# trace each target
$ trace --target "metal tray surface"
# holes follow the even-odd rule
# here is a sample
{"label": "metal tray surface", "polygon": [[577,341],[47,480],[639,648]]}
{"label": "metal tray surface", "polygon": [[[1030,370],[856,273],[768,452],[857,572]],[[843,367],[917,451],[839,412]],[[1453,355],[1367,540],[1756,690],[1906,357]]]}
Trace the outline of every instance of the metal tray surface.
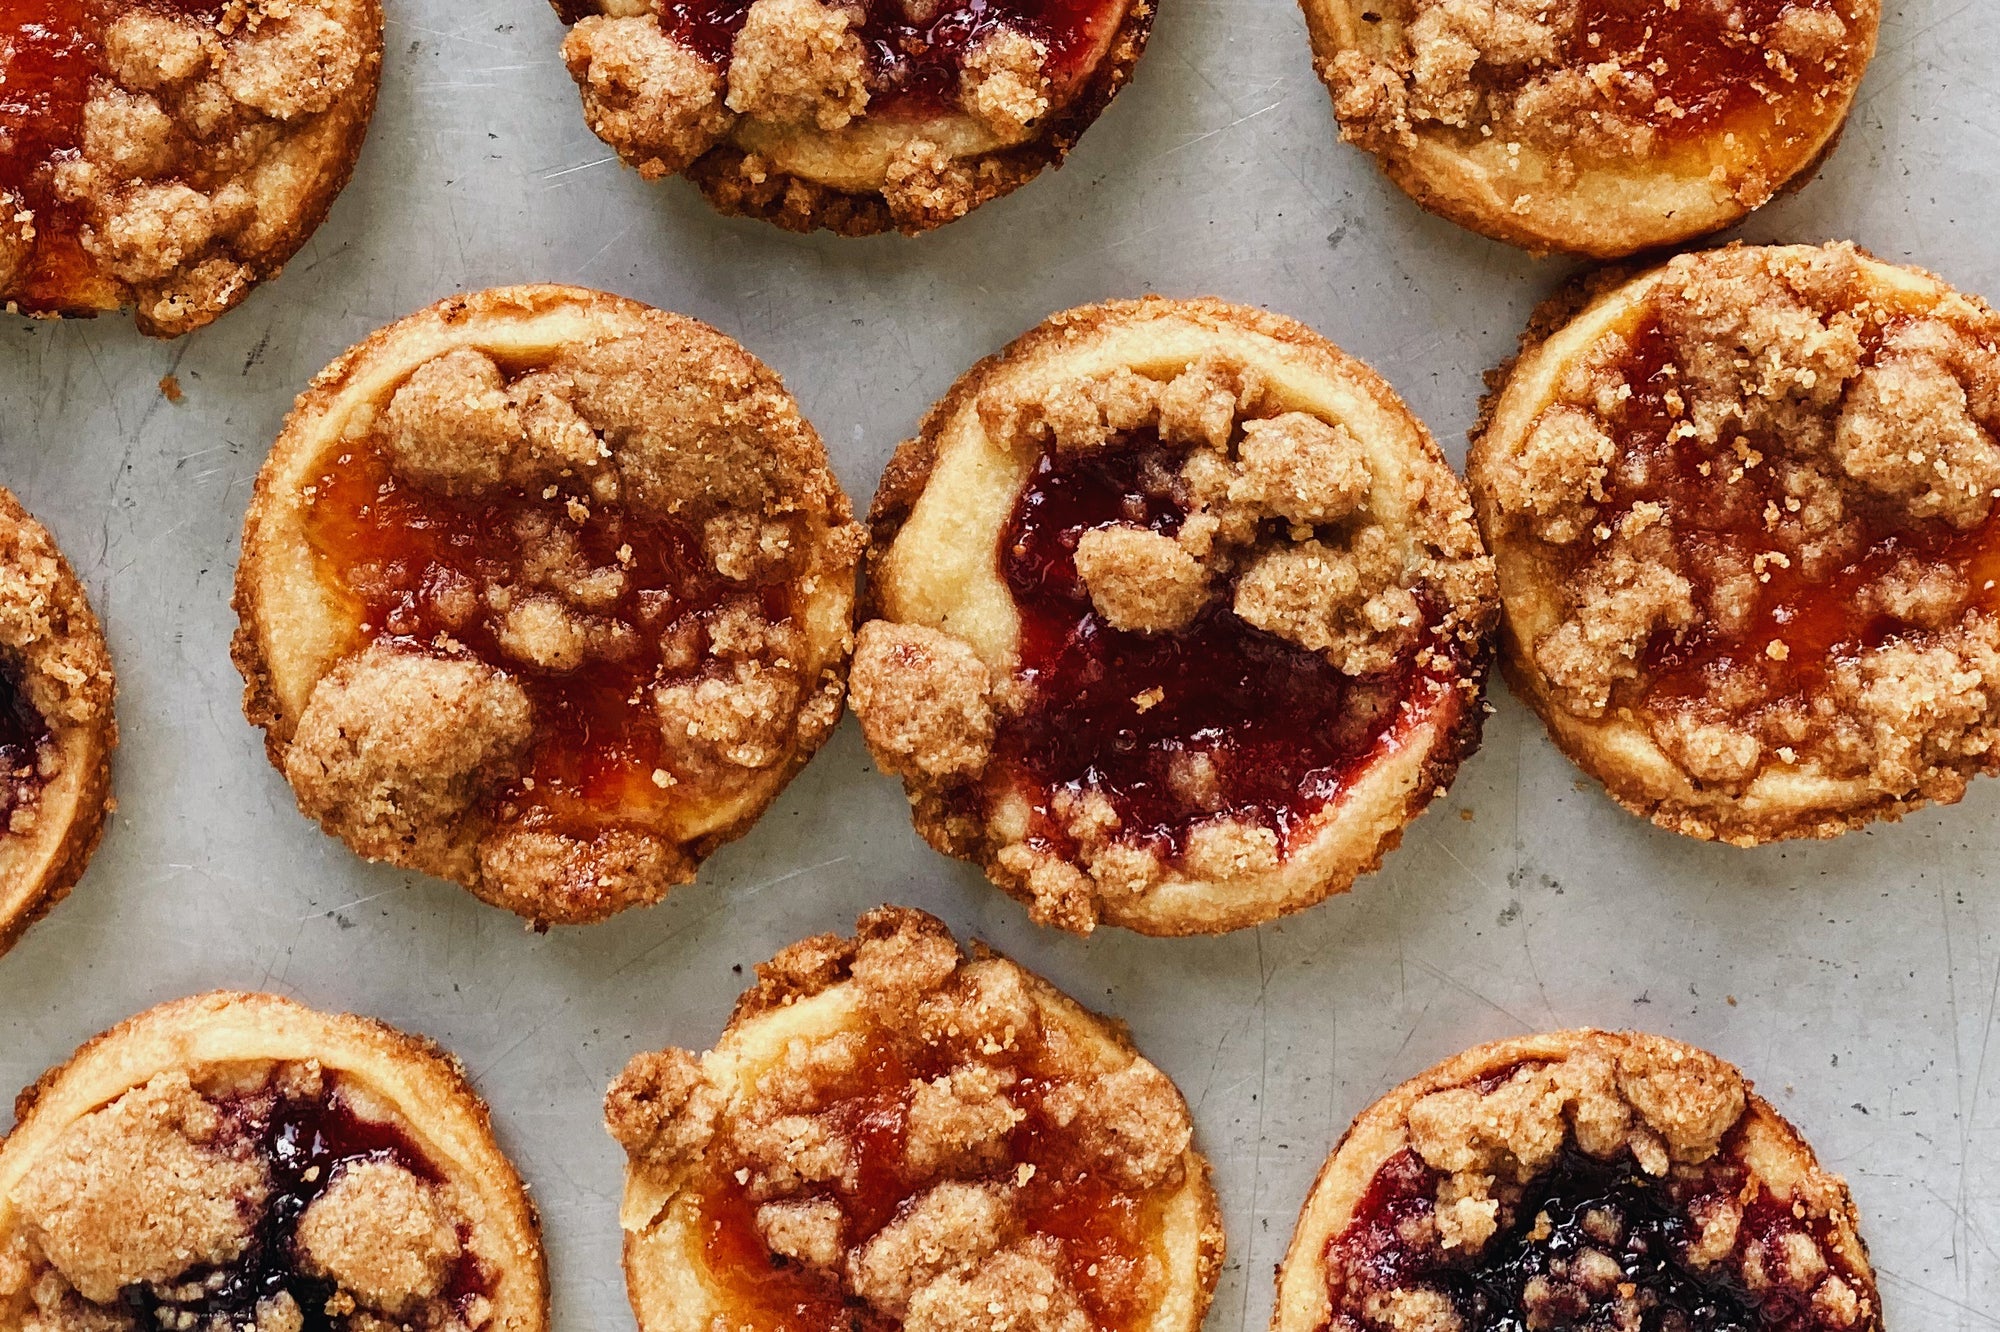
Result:
{"label": "metal tray surface", "polygon": [[[354,182],[289,271],[211,328],[171,345],[144,340],[121,318],[58,325],[0,320],[0,478],[59,535],[105,619],[121,679],[117,816],[82,886],[0,963],[0,1088],[23,1086],[93,1033],[154,1002],[216,986],[264,988],[376,1016],[443,1042],[467,1064],[543,1211],[559,1329],[627,1328],[616,1216],[623,1158],[599,1126],[604,1085],[637,1049],[710,1044],[755,961],[885,900],[925,907],[1130,1023],[1140,1047],[1180,1082],[1216,1168],[1231,1253],[1208,1327],[1253,1332],[1269,1318],[1272,1276],[1313,1173],[1354,1114],[1388,1086],[1477,1041],[1557,1025],[1640,1026],[1704,1045],[1739,1064],[1854,1185],[1893,1326],[1970,1332],[2000,1326],[2000,900],[2000,781],[1979,783],[1965,803],[1828,843],[1747,852],[1683,841],[1624,815],[1586,784],[1499,686],[1484,748],[1377,874],[1348,896],[1268,927],[1195,942],[1058,935],[913,835],[898,785],[874,772],[850,721],[755,830],[659,907],[540,937],[453,887],[364,864],[303,819],[240,712],[227,598],[252,479],[296,392],[334,355],[378,326],[457,289],[535,279],[596,285],[713,322],[779,369],[825,438],[859,508],[898,439],[966,366],[1056,309],[1145,291],[1222,296],[1299,316],[1387,376],[1461,463],[1483,372],[1509,354],[1533,304],[1568,271],[1426,217],[1337,137],[1296,10],[1284,0],[1166,0],[1139,75],[1061,170],[927,238],[849,241],[716,217],[685,183],[644,184],[587,132],[557,53],[561,26],[539,0],[391,0],[383,98]],[[1999,298],[2000,7],[1978,0],[1894,3],[1846,139],[1819,178],[1742,229],[1750,239],[1848,239]]]}

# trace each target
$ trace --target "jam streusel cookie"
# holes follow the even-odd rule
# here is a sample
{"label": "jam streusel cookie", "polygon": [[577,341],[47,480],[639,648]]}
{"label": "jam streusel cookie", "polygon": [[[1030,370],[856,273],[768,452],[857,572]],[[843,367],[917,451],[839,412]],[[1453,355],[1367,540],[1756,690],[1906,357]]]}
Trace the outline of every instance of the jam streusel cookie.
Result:
{"label": "jam streusel cookie", "polygon": [[747,829],[827,736],[840,715],[861,533],[814,432],[774,373],[713,328],[621,298],[569,287],[528,286],[456,296],[382,330],[334,362],[301,397],[256,484],[238,572],[236,662],[247,680],[246,709],[306,812],[364,856],[451,879],[539,924],[595,921],[689,881],[706,854]]}
{"label": "jam streusel cookie", "polygon": [[380,71],[382,17],[377,0],[23,0],[0,19],[0,298],[10,310],[43,315],[85,314],[131,306],[141,331],[166,338],[203,326],[241,301],[256,283],[274,276],[321,222],[352,169],[373,110]]}
{"label": "jam streusel cookie", "polygon": [[1558,298],[1539,313],[1519,358],[1488,405],[1470,468],[1481,525],[1498,562],[1504,605],[1503,668],[1561,747],[1626,807],[1678,832],[1742,844],[1835,833],[1930,802],[1956,802],[1971,776],[2000,765],[2000,511],[2000,315],[1929,276],[1838,246],[1728,249],[1683,257],[1596,294]]}
{"label": "jam streusel cookie", "polygon": [[12,494],[0,488],[0,954],[71,890],[97,847],[110,806],[110,759],[118,737],[113,711],[114,677],[102,631],[76,576],[47,531],[24,511]]}
{"label": "jam streusel cookie", "polygon": [[1495,585],[1461,484],[1423,427],[1379,377],[1294,320],[1218,302],[1149,299],[1061,313],[963,376],[893,459],[874,503],[868,618],[858,636],[852,701],[878,764],[905,780],[920,832],[943,852],[979,861],[996,883],[1028,902],[1037,920],[1084,932],[1103,922],[1158,935],[1246,927],[1318,901],[1374,867],[1477,743]]}
{"label": "jam streusel cookie", "polygon": [[571,29],[562,49],[592,130],[646,178],[685,173],[721,212],[763,218],[789,230],[868,235],[895,228],[909,234],[930,230],[1016,188],[1062,159],[1130,77],[1152,24],[1152,0],[552,0]]}
{"label": "jam streusel cookie", "polygon": [[376,1332],[540,1332],[547,1324],[546,1276],[535,1215],[515,1170],[493,1141],[486,1107],[445,1052],[369,1019],[319,1013],[274,995],[217,993],[164,1004],[96,1038],[18,1097],[16,1129],[0,1145],[0,1326],[30,1332]]}
{"label": "jam streusel cookie", "polygon": [[1459,1055],[1390,1092],[1359,1116],[1313,1185],[1279,1276],[1272,1332],[1477,1332],[1481,1329],[1647,1329],[1659,1332],[1880,1332],[1880,1304],[1847,1186],[1819,1166],[1806,1142],[1732,1067],[1706,1052],[1657,1036],[1570,1030],[1498,1042]]}
{"label": "jam streusel cookie", "polygon": [[792,946],[761,967],[713,1051],[699,1057],[677,1049],[636,1056],[608,1092],[606,1123],[629,1157],[622,1217],[628,1287],[640,1332],[813,1329],[886,1332],[1197,1332],[1210,1302],[1224,1250],[1218,1210],[1183,1098],[1168,1078],[1133,1050],[1120,1025],[1092,1013],[1011,962],[980,949],[968,960],[941,923],[918,911],[884,907],[862,917],[855,939],[821,936]]}
{"label": "jam streusel cookie", "polygon": [[1528,248],[1615,257],[1704,235],[1734,222],[1810,171],[1835,142],[1875,47],[1881,0],[1694,0],[1665,4],[1612,0],[1302,0],[1320,73],[1331,90],[1344,137],[1375,155],[1392,179],[1423,206],[1475,231]]}

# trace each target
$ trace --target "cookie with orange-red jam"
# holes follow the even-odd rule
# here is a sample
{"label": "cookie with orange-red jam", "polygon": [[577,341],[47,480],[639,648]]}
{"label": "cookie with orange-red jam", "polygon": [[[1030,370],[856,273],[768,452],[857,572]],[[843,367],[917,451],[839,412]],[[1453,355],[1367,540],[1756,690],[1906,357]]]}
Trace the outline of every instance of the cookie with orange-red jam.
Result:
{"label": "cookie with orange-red jam", "polygon": [[1197,1332],[1224,1257],[1218,1207],[1183,1098],[1168,1077],[1134,1050],[1121,1024],[1090,1012],[1016,964],[976,946],[968,958],[939,921],[919,911],[884,906],[861,917],[854,938],[822,935],[791,946],[761,967],[714,1048],[702,1056],[676,1049],[636,1056],[608,1091],[606,1123],[629,1157],[622,1210],[628,1290],[641,1332],[703,1332],[723,1326],[748,1332]]}
{"label": "cookie with orange-red jam", "polygon": [[1756,1328],[1787,1332],[1880,1332],[1881,1306],[1847,1185],[1820,1166],[1807,1143],[1734,1068],[1712,1054],[1667,1038],[1639,1033],[1571,1030],[1499,1041],[1466,1051],[1392,1090],[1359,1116],[1323,1167],[1306,1201],[1278,1277],[1272,1332],[1476,1332],[1481,1329],[1638,1328],[1700,1332]]}
{"label": "cookie with orange-red jam", "polygon": [[453,1058],[435,1046],[368,1019],[316,1011],[274,995],[218,992],[162,1004],[96,1037],[18,1097],[15,1127],[0,1147],[0,1326],[30,1332],[88,1328],[98,1332],[376,1332],[420,1328],[441,1332],[541,1332],[547,1325],[547,1281],[536,1216],[518,1174],[493,1140],[488,1111]]}
{"label": "cookie with orange-red jam", "polygon": [[527,285],[456,296],[382,330],[332,363],[300,398],[257,481],[238,569],[235,659],[247,682],[245,707],[307,814],[364,856],[450,879],[540,925],[595,921],[689,881],[712,849],[746,831],[831,731],[841,712],[861,532],[813,431],[774,372],[713,328],[621,298],[570,287]]}
{"label": "cookie with orange-red jam", "polygon": [[1042,922],[1086,932],[1101,922],[1166,935],[1239,929],[1319,901],[1374,868],[1477,744],[1495,588],[1462,485],[1426,431],[1382,379],[1294,320],[1216,301],[1151,299],[1086,307],[1055,316],[961,378],[893,459],[873,505],[868,594],[852,678],[852,702],[877,763],[906,782],[919,831],[942,851],[978,862]]}
{"label": "cookie with orange-red jam", "polygon": [[1539,251],[1559,250],[1610,258],[1682,242],[1726,227],[1812,173],[1835,144],[1876,46],[1881,0],[1696,0],[1664,5],[1615,0],[1303,0],[1318,71],[1332,94],[1343,137],[1372,153],[1393,180],[1424,207],[1484,235]]}
{"label": "cookie with orange-red jam", "polygon": [[1133,73],[1151,27],[1154,0],[551,0],[570,31],[562,47],[592,130],[647,179],[682,173],[723,213],[759,217],[792,231],[829,230],[849,236],[930,230],[1016,188],[1062,160]]}
{"label": "cookie with orange-red jam", "polygon": [[115,680],[103,632],[76,575],[48,532],[0,487],[0,954],[5,952],[75,886],[98,845],[111,807],[110,762],[119,735],[113,711]]}
{"label": "cookie with orange-red jam", "polygon": [[79,315],[130,307],[143,333],[175,337],[207,324],[276,274],[319,225],[351,173],[374,108],[381,63],[382,17],[377,0],[17,0],[0,21],[0,304],[33,315]]}
{"label": "cookie with orange-red jam", "polygon": [[1719,249],[1560,298],[1544,307],[1487,408],[1469,467],[1480,522],[1498,563],[1504,608],[1502,663],[1517,693],[1541,715],[1556,743],[1627,808],[1679,833],[1742,844],[1836,833],[1964,794],[1969,778],[2000,766],[2000,510],[2000,315],[1930,275],[1836,246]]}

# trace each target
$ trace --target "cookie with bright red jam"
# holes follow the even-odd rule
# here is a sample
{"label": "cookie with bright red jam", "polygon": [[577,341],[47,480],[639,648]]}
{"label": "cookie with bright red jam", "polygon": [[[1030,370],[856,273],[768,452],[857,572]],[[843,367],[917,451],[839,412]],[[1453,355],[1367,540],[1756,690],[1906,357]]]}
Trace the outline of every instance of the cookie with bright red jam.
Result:
{"label": "cookie with bright red jam", "polygon": [[790,230],[863,235],[894,229],[913,234],[944,224],[1057,165],[1130,77],[1150,31],[1154,0],[551,0],[570,31],[562,47],[592,130],[647,179],[685,173],[722,212],[762,217]]}
{"label": "cookie with bright red jam", "polygon": [[1688,240],[1730,225],[1812,171],[1838,136],[1876,46],[1880,0],[1696,0],[1666,5],[1606,0],[1303,0],[1319,72],[1331,90],[1343,137],[1375,155],[1389,175],[1422,205],[1486,235],[1535,249],[1615,257]]}
{"label": "cookie with bright red jam", "polygon": [[1167,935],[1249,926],[1343,890],[1378,862],[1476,744],[1494,587],[1462,487],[1424,428],[1374,373],[1291,320],[1218,302],[1151,299],[1059,314],[962,378],[893,460],[874,503],[868,605],[857,641],[852,699],[875,759],[909,787],[918,827],[938,849],[979,862],[1043,922],[1086,931],[1101,922]]}
{"label": "cookie with bright red jam", "polygon": [[317,227],[350,174],[372,113],[380,72],[382,15],[374,0],[20,0],[0,20],[0,300],[13,312],[74,316],[130,306],[142,331],[166,338],[212,321],[277,272]]}
{"label": "cookie with bright red jam", "polygon": [[956,1332],[973,1327],[1030,1332],[1198,1332],[1223,1258],[1219,1212],[1184,1100],[1167,1076],[1134,1050],[1119,1024],[1091,1013],[1014,963],[977,947],[969,958],[937,919],[887,906],[862,916],[853,939],[822,935],[791,946],[761,967],[714,1049],[701,1056],[675,1049],[635,1056],[608,1092],[606,1124],[629,1157],[622,1215],[628,1288],[641,1332],[704,1332],[719,1325],[751,1332]]}
{"label": "cookie with bright red jam", "polygon": [[99,843],[112,803],[109,766],[118,735],[113,709],[115,680],[102,628],[75,573],[48,531],[26,512],[11,493],[0,488],[0,954],[5,952],[75,886]]}
{"label": "cookie with bright red jam", "polygon": [[237,661],[249,684],[245,705],[306,813],[366,856],[451,879],[539,924],[595,921],[690,880],[707,852],[745,830],[818,746],[840,716],[860,534],[818,439],[776,377],[739,345],[701,324],[615,297],[572,288],[523,286],[454,298],[388,328],[337,361],[302,399],[258,480],[239,566]]}
{"label": "cookie with bright red jam", "polygon": [[1480,523],[1500,566],[1508,676],[1564,749],[1625,806],[1679,832],[1743,844],[1836,833],[1925,804],[1960,800],[1971,777],[2000,765],[2000,369],[2000,315],[1929,275],[1838,246],[1731,249],[1696,255],[1545,307],[1488,411],[1470,466]]}
{"label": "cookie with bright red jam", "polygon": [[161,1005],[99,1036],[21,1095],[15,1129],[0,1148],[0,1324],[12,1327],[89,1327],[111,1332],[254,1329],[258,1332],[377,1332],[396,1327],[458,1332],[540,1332],[547,1324],[546,1277],[535,1217],[519,1177],[492,1140],[487,1110],[447,1054],[366,1018],[319,1013],[273,995],[217,993]]}
{"label": "cookie with bright red jam", "polygon": [[1361,1114],[1320,1172],[1279,1273],[1272,1332],[1499,1332],[1503,1329],[1641,1328],[1663,1332],[1880,1332],[1881,1305],[1846,1183],[1822,1169],[1804,1140],[1729,1064],[1706,1052],[1659,1036],[1568,1030],[1477,1046],[1396,1088]]}

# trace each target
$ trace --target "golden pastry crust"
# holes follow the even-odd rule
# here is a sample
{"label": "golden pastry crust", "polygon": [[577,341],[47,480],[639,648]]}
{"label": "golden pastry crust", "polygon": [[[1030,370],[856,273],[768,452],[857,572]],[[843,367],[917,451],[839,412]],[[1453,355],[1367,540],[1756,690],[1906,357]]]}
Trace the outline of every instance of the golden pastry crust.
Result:
{"label": "golden pastry crust", "polygon": [[862,916],[853,939],[822,935],[788,947],[759,970],[714,1049],[700,1057],[677,1049],[635,1056],[606,1096],[607,1126],[629,1155],[622,1215],[628,1288],[641,1332],[694,1332],[715,1326],[769,1329],[778,1307],[910,1332],[952,1332],[976,1325],[1002,1332],[1196,1332],[1212,1296],[1224,1253],[1219,1210],[1183,1099],[1168,1078],[1134,1051],[1121,1025],[1091,1013],[1012,962],[977,947],[968,959],[940,922],[922,912],[886,906]]}
{"label": "golden pastry crust", "polygon": [[1723,228],[1810,175],[1834,144],[1876,46],[1880,0],[1719,0],[1670,8],[1609,6],[1590,0],[1303,0],[1318,71],[1331,92],[1343,137],[1375,155],[1387,174],[1422,206],[1480,233],[1539,252],[1558,250],[1609,258],[1682,242]]}
{"label": "golden pastry crust", "polygon": [[132,1],[50,0],[41,24],[19,35],[10,63],[48,93],[41,116],[6,126],[17,147],[0,172],[0,298],[10,310],[39,315],[75,315],[131,307],[140,330],[156,337],[176,337],[209,323],[278,272],[321,222],[349,178],[373,112],[379,82],[383,18],[377,0],[240,0],[164,8]]}
{"label": "golden pastry crust", "polygon": [[451,1332],[538,1332],[547,1325],[547,1283],[537,1218],[517,1173],[493,1140],[488,1111],[455,1059],[437,1047],[365,1018],[321,1013],[273,995],[219,992],[162,1004],[94,1038],[17,1098],[15,1128],[0,1146],[0,1326],[134,1332],[165,1325],[207,1332],[253,1326],[261,1332],[329,1325],[364,1332],[411,1325]]}
{"label": "golden pastry crust", "polygon": [[[813,0],[759,0],[746,9],[734,34],[704,31],[676,36],[660,7],[641,0],[551,0],[570,28],[563,59],[579,86],[589,127],[647,179],[683,173],[724,214],[758,217],[796,233],[824,229],[848,236],[929,231],[1017,188],[1064,157],[1132,75],[1152,25],[1153,0],[1106,0],[1070,40],[1054,43],[1004,5],[954,57],[959,67],[949,87],[899,93],[898,80],[931,80],[930,71],[888,71],[880,52],[900,47],[922,62],[927,41],[915,34],[954,31],[940,22],[961,0],[875,0],[844,6]],[[965,42],[955,32],[928,45]]]}
{"label": "golden pastry crust", "polygon": [[47,531],[22,508],[12,493],[0,488],[0,955],[71,890],[97,847],[110,809],[110,760],[119,736],[113,710],[115,683],[104,635],[75,574]]}
{"label": "golden pastry crust", "polygon": [[691,880],[703,857],[746,830],[832,730],[841,713],[860,532],[814,433],[775,375],[737,344],[704,325],[621,298],[568,287],[524,286],[456,296],[384,329],[336,360],[301,397],[260,476],[247,521],[235,601],[241,620],[233,655],[247,683],[245,708],[308,814],[363,855],[450,879],[540,925],[598,920]]}
{"label": "golden pastry crust", "polygon": [[[1373,869],[1476,745],[1495,586],[1461,484],[1421,425],[1374,373],[1295,321],[1219,302],[1147,298],[1059,314],[963,376],[890,463],[872,507],[868,591],[852,682],[853,705],[878,764],[905,780],[918,829],[941,851],[976,861],[1043,922],[1086,932],[1102,921],[1155,935],[1215,932],[1250,925],[1317,902]],[[1129,751],[1144,769],[1106,777],[1116,727],[1148,737]],[[1045,528],[1036,516],[1086,492],[1098,507]],[[1171,808],[1156,818],[1130,797],[1141,789],[1171,791]],[[1102,643],[1102,668],[1077,666],[1077,643]],[[1291,786],[1253,790],[1266,768]]]}
{"label": "golden pastry crust", "polygon": [[1536,316],[1517,361],[1497,375],[1469,461],[1478,519],[1499,566],[1503,599],[1503,667],[1516,691],[1541,715],[1557,744],[1626,807],[1675,832],[1746,845],[1793,837],[1826,837],[1933,802],[1956,802],[1974,774],[1994,770],[2000,729],[2000,543],[1993,502],[2000,489],[2000,316],[1930,275],[1880,262],[1849,246],[1720,249],[1561,295]]}
{"label": "golden pastry crust", "polygon": [[[1493,1042],[1454,1057],[1389,1092],[1359,1116],[1323,1167],[1306,1201],[1278,1278],[1272,1332],[1456,1332],[1525,1313],[1528,1326],[1674,1326],[1667,1303],[1710,1304],[1706,1326],[1729,1324],[1737,1313],[1768,1313],[1801,1332],[1874,1332],[1882,1326],[1879,1299],[1847,1185],[1821,1168],[1804,1139],[1729,1064],[1699,1049],[1650,1034],[1573,1030]],[[1468,1308],[1476,1292],[1489,1303],[1480,1320]]]}

